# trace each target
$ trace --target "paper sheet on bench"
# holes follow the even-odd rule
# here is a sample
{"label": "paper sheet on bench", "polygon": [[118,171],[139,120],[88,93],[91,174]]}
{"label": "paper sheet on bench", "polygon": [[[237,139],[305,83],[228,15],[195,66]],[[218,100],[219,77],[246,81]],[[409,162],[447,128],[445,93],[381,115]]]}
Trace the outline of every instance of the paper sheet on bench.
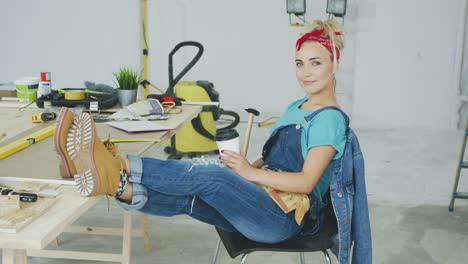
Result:
{"label": "paper sheet on bench", "polygon": [[107,125],[126,131],[131,133],[134,132],[140,132],[161,131],[175,129],[175,127],[168,126],[166,125],[162,125],[156,122],[146,121],[112,121],[110,122],[106,122]]}

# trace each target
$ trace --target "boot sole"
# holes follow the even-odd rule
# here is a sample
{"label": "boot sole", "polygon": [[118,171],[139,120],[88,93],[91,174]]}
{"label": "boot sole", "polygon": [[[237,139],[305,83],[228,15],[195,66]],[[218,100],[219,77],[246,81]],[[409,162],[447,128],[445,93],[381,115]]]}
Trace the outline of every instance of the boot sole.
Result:
{"label": "boot sole", "polygon": [[82,196],[91,196],[95,194],[99,188],[99,177],[94,160],[93,149],[95,142],[95,131],[91,117],[87,113],[83,113],[75,119],[67,135],[67,151],[77,170],[77,174],[74,177],[76,187]]}
{"label": "boot sole", "polygon": [[59,114],[59,118],[57,122],[57,125],[55,133],[55,148],[61,159],[62,163],[62,168],[60,168],[61,174],[65,174],[71,178],[72,174],[65,155],[67,155],[60,147],[60,142],[61,140],[59,131],[62,129],[63,121],[66,115],[65,114],[66,111],[70,111],[66,108],[62,108]]}

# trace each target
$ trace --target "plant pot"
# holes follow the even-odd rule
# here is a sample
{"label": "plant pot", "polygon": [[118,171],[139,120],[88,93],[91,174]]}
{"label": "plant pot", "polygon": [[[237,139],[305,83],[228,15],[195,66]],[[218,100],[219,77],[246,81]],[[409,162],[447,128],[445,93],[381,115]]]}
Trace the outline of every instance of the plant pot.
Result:
{"label": "plant pot", "polygon": [[119,102],[122,108],[123,107],[129,105],[135,102],[136,100],[137,93],[137,89],[128,90],[118,89],[117,88],[117,93]]}

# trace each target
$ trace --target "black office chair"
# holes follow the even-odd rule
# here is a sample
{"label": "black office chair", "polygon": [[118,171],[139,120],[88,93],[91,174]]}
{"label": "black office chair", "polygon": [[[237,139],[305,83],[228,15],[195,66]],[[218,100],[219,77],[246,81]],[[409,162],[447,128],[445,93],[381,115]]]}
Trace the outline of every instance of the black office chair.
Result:
{"label": "black office chair", "polygon": [[301,264],[305,264],[304,252],[313,252],[322,251],[326,259],[326,263],[331,264],[331,260],[328,251],[333,246],[333,238],[337,233],[338,229],[334,212],[330,199],[324,209],[325,218],[324,225],[318,234],[307,236],[303,235],[299,235],[281,243],[273,244],[260,243],[250,240],[238,232],[227,232],[217,228],[215,228],[220,238],[217,244],[215,254],[213,258],[212,264],[216,264],[217,258],[219,252],[220,242],[222,241],[230,257],[235,258],[242,254],[241,260],[240,264],[244,264],[248,256],[251,252],[258,251],[299,252]]}

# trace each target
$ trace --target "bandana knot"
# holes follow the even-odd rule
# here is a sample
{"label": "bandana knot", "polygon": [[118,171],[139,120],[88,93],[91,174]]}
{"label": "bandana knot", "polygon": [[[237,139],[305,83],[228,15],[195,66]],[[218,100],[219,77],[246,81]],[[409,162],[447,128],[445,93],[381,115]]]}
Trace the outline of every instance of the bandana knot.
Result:
{"label": "bandana knot", "polygon": [[[336,58],[337,62],[339,62],[340,56],[340,51],[338,47],[333,45],[332,41],[326,38],[321,36],[321,34],[326,30],[324,29],[319,29],[312,31],[305,34],[300,37],[296,42],[296,51],[300,50],[303,43],[308,40],[312,40],[316,41],[322,45],[333,54],[333,47],[335,47]],[[335,32],[335,35],[342,35],[342,32]]]}

